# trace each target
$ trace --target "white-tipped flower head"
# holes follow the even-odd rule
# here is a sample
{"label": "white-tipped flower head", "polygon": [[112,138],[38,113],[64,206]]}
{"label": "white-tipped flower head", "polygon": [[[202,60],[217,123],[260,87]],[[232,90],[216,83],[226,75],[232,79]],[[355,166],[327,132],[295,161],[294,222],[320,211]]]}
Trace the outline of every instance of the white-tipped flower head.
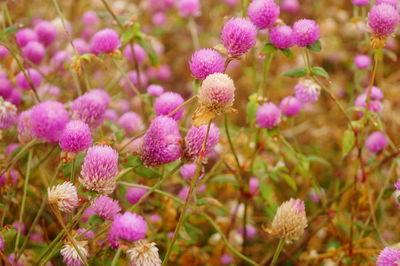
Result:
{"label": "white-tipped flower head", "polygon": [[79,202],[76,187],[70,182],[63,182],[65,183],[59,185],[48,188],[48,199],[50,204],[53,204],[57,206],[60,211],[67,212],[71,212],[77,207]]}
{"label": "white-tipped flower head", "polygon": [[[79,254],[75,248],[72,244],[68,243],[68,244],[64,245],[60,252],[63,257],[63,262],[68,266],[79,266],[84,265],[84,263],[79,255]],[[86,260],[88,252],[86,248],[84,246],[85,242],[81,241],[75,241],[76,245],[84,259]]]}
{"label": "white-tipped flower head", "polygon": [[129,260],[131,266],[146,265],[158,266],[162,263],[159,257],[158,248],[157,248],[155,243],[154,242],[150,243],[145,240],[139,240],[134,243],[134,247],[128,250],[127,249],[127,253]]}

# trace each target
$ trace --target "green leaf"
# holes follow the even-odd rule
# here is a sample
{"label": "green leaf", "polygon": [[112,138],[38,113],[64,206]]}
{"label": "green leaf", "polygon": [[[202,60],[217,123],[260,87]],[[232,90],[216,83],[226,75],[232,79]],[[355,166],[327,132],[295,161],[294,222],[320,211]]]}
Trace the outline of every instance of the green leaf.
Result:
{"label": "green leaf", "polygon": [[285,76],[294,77],[303,77],[307,75],[307,69],[304,67],[298,67],[300,68],[296,68],[288,71],[282,74]]}
{"label": "green leaf", "polygon": [[199,91],[201,80],[197,79],[195,79],[193,83],[194,90],[197,94]]}
{"label": "green leaf", "polygon": [[150,178],[156,178],[161,177],[161,175],[160,173],[156,171],[151,169],[144,166],[140,166],[132,170],[137,174],[143,177]]}
{"label": "green leaf", "polygon": [[345,131],[342,140],[342,155],[343,157],[347,155],[353,148],[355,142],[355,138],[354,133],[353,131],[348,129],[348,130]]}
{"label": "green leaf", "polygon": [[139,156],[129,155],[127,158],[127,162],[123,164],[124,168],[128,168],[131,167],[135,168],[143,165],[143,163],[140,157]]}
{"label": "green leaf", "polygon": [[280,50],[285,56],[289,58],[293,58],[293,54],[291,50],[289,49],[280,49]]}
{"label": "green leaf", "polygon": [[273,210],[277,207],[277,205],[274,199],[273,200],[274,193],[273,189],[265,183],[264,182],[260,182],[260,186],[259,187],[261,192],[261,196],[266,200]]}
{"label": "green leaf", "polygon": [[5,35],[6,34],[13,34],[18,30],[18,26],[16,25],[12,25],[8,27],[4,30]]}
{"label": "green leaf", "polygon": [[262,53],[266,54],[275,52],[277,49],[272,43],[269,43],[265,44],[261,51]]}
{"label": "green leaf", "polygon": [[159,63],[158,57],[157,54],[153,48],[151,44],[151,43],[144,39],[145,38],[141,35],[143,34],[137,34],[135,38],[138,43],[146,52],[149,57],[151,63],[153,67],[158,67]]}
{"label": "green leaf", "polygon": [[134,23],[129,29],[123,31],[123,32],[121,35],[121,41],[123,46],[128,45],[129,45],[128,43],[137,35],[140,30],[140,26],[138,23]]}
{"label": "green leaf", "polygon": [[311,45],[312,46],[307,46],[307,50],[308,49],[315,52],[320,52],[321,50],[322,49],[320,40],[318,40]]}
{"label": "green leaf", "polygon": [[313,66],[311,70],[311,74],[315,76],[321,76],[327,78],[329,78],[329,75],[326,70],[321,67],[317,66]]}
{"label": "green leaf", "polygon": [[297,191],[297,185],[293,178],[289,175],[285,174],[283,174],[281,175],[287,184],[295,191]]}
{"label": "green leaf", "polygon": [[248,123],[252,122],[255,118],[256,117],[256,113],[258,109],[259,106],[257,102],[249,101],[246,108],[247,117],[246,118],[246,122]]}

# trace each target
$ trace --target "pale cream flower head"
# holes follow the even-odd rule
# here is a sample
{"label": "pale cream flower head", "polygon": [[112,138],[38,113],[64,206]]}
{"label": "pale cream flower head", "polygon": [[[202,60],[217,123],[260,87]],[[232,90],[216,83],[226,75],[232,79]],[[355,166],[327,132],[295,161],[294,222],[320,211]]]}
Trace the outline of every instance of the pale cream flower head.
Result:
{"label": "pale cream flower head", "polygon": [[127,253],[130,263],[131,266],[141,266],[143,265],[160,266],[162,263],[159,257],[158,248],[157,248],[155,243],[154,242],[150,243],[145,240],[139,240],[134,243],[134,247],[127,250]]}
{"label": "pale cream flower head", "polygon": [[63,182],[65,183],[59,185],[48,188],[48,199],[50,204],[53,204],[57,206],[60,211],[67,212],[71,212],[77,207],[79,202],[76,187],[70,182]]}

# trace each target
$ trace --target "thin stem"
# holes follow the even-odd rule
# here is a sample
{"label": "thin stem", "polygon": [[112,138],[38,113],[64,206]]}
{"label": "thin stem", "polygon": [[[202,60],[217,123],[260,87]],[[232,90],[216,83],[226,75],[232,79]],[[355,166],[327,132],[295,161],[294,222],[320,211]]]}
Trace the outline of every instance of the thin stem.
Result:
{"label": "thin stem", "polygon": [[116,266],[118,262],[118,260],[121,254],[122,250],[122,246],[120,245],[118,248],[116,253],[112,261],[111,266]]}
{"label": "thin stem", "polygon": [[281,238],[278,245],[273,257],[273,258],[270,265],[273,266],[275,265],[278,259],[280,254],[283,249],[285,243],[285,239],[283,238]]}
{"label": "thin stem", "polygon": [[123,24],[121,23],[111,8],[108,4],[106,0],[101,0],[103,4],[106,9],[110,14],[121,29],[123,30],[124,28]]}
{"label": "thin stem", "polygon": [[224,125],[226,134],[228,139],[229,145],[235,159],[239,172],[241,172],[241,166],[235,149],[230,135],[229,130],[227,116],[225,113],[224,118]]}
{"label": "thin stem", "polygon": [[267,78],[271,64],[273,59],[274,54],[273,52],[265,56],[263,67],[263,73],[262,80],[259,86],[258,96],[264,96],[265,89],[264,91],[263,89],[266,83]]}
{"label": "thin stem", "polygon": [[198,35],[197,26],[195,21],[193,17],[190,17],[188,22],[188,26],[191,36],[194,49],[196,50],[200,49],[200,45]]}
{"label": "thin stem", "polygon": [[23,154],[35,145],[37,141],[37,139],[34,139],[28,143],[22,148],[21,149],[11,160],[7,165],[4,170],[0,172],[0,176],[4,174],[6,172],[11,168],[12,168],[17,161],[21,158]]}

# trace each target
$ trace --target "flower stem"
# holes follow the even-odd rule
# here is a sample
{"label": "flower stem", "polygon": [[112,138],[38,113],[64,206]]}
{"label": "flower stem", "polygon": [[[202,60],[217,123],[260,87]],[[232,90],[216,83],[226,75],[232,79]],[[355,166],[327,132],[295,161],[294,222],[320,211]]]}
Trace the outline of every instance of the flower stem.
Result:
{"label": "flower stem", "polygon": [[116,266],[118,262],[118,260],[121,254],[122,250],[122,246],[120,245],[118,248],[116,253],[112,261],[111,266]]}
{"label": "flower stem", "polygon": [[260,83],[259,88],[258,95],[264,97],[264,94],[265,90],[263,89],[266,83],[268,74],[270,69],[271,64],[274,56],[274,53],[273,52],[265,56],[263,67],[263,73],[262,80]]}
{"label": "flower stem", "polygon": [[285,239],[283,238],[281,238],[278,244],[277,248],[275,252],[271,263],[270,266],[274,266],[276,263],[278,259],[280,254],[283,249],[285,243]]}
{"label": "flower stem", "polygon": [[198,35],[197,26],[195,21],[193,17],[190,17],[188,22],[188,26],[192,39],[193,46],[195,50],[197,50],[201,47],[200,46]]}
{"label": "flower stem", "polygon": [[228,139],[229,145],[235,159],[238,169],[239,173],[241,173],[241,166],[235,149],[233,145],[233,143],[229,132],[229,128],[228,123],[227,116],[225,113],[224,120],[224,125],[226,134]]}

